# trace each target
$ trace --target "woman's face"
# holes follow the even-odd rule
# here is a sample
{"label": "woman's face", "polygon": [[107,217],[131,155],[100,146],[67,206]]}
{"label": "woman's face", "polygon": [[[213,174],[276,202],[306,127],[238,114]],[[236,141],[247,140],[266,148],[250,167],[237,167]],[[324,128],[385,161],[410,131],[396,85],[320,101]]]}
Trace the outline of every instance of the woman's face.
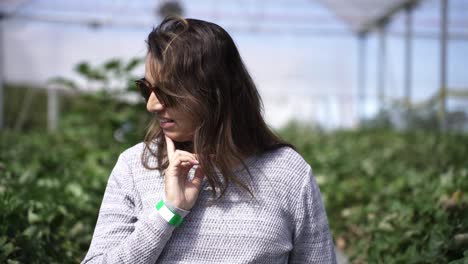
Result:
{"label": "woman's face", "polygon": [[[147,110],[152,113],[155,113],[161,127],[165,135],[172,139],[173,141],[180,142],[193,141],[193,137],[196,125],[191,117],[185,113],[173,107],[168,108],[160,102],[158,100],[155,94],[152,92],[147,102]],[[145,79],[153,86],[155,82],[150,70],[149,64],[150,56],[147,56],[145,67]]]}

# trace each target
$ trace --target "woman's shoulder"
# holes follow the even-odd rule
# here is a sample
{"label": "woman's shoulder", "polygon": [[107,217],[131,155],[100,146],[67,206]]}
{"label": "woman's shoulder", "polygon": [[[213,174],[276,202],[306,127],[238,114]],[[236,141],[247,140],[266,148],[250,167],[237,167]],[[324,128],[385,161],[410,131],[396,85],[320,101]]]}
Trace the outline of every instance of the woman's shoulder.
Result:
{"label": "woman's shoulder", "polygon": [[156,144],[152,142],[148,143],[144,142],[140,142],[128,148],[121,152],[120,157],[120,158],[125,160],[126,162],[130,164],[134,162],[140,162],[143,154],[146,153],[148,154],[150,150],[151,151],[155,153],[157,149],[157,145]]}
{"label": "woman's shoulder", "polygon": [[265,167],[283,171],[283,172],[290,173],[297,175],[306,175],[311,171],[311,167],[301,154],[294,149],[288,146],[283,146],[267,152],[261,155],[260,161]]}
{"label": "woman's shoulder", "polygon": [[131,159],[135,157],[140,157],[140,156],[144,149],[145,145],[145,143],[144,142],[140,142],[128,148],[121,152],[120,156],[126,160]]}
{"label": "woman's shoulder", "polygon": [[272,195],[276,197],[279,197],[289,205],[285,207],[289,207],[297,201],[299,192],[303,189],[303,186],[313,184],[312,175],[312,168],[302,155],[293,148],[286,146],[269,151],[263,154],[256,164],[259,173],[257,179],[259,182],[263,182],[266,184],[259,184],[262,186],[266,186],[267,190],[273,190]]}

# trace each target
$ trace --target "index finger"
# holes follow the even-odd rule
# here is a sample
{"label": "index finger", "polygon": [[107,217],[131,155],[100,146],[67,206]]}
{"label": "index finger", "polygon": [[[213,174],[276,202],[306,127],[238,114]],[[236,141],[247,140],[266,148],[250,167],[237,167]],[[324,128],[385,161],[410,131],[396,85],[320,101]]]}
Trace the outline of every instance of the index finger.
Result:
{"label": "index finger", "polygon": [[170,160],[171,160],[173,155],[175,151],[175,146],[172,140],[166,135],[165,134],[166,145],[166,149],[169,161]]}

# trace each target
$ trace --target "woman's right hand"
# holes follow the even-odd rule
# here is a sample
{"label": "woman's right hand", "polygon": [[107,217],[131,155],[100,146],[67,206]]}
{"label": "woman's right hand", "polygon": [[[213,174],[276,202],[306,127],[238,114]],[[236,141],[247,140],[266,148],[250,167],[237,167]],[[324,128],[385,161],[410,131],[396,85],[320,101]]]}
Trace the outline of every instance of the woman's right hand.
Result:
{"label": "woman's right hand", "polygon": [[202,168],[198,167],[192,180],[187,179],[188,173],[192,167],[199,164],[196,154],[181,150],[176,150],[174,143],[170,138],[165,135],[167,153],[169,161],[169,164],[165,172],[165,195],[167,200],[177,207],[186,210],[190,210],[194,205],[198,197],[204,176]]}

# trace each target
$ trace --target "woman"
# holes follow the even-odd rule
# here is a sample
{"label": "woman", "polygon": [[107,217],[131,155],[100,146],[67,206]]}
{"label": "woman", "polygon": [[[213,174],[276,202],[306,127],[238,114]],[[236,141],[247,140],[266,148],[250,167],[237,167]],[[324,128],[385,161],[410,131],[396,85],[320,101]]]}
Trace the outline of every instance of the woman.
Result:
{"label": "woman", "polygon": [[88,263],[302,263],[335,263],[334,249],[321,196],[310,167],[292,146],[275,136],[262,119],[260,96],[242,61],[235,45],[229,34],[216,24],[194,19],[167,18],[148,35],[145,78],[136,82],[145,96],[148,111],[156,115],[143,142],[128,149],[121,154],[109,178],[90,248],[83,262]]}

